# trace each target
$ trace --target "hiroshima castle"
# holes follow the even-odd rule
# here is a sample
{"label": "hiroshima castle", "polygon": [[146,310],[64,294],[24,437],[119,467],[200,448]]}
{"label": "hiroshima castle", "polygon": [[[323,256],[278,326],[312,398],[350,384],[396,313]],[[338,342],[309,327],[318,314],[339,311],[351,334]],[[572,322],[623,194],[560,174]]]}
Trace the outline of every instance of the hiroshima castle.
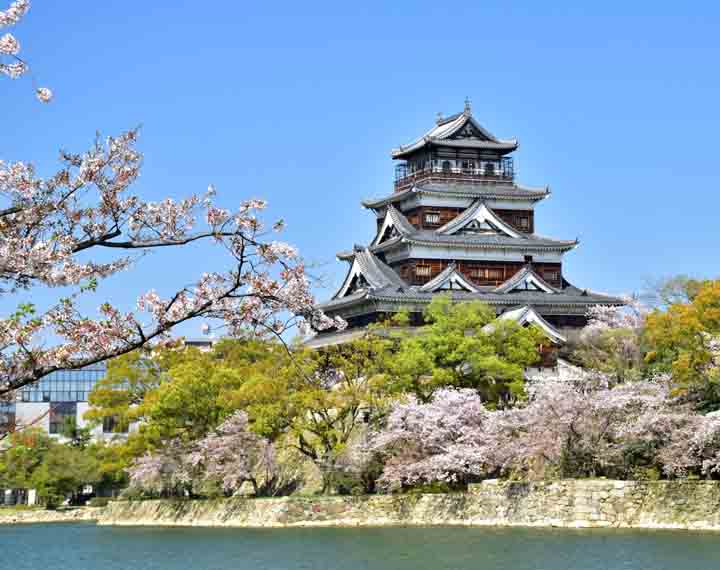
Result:
{"label": "hiroshima castle", "polygon": [[392,150],[392,158],[396,160],[394,188],[391,194],[361,203],[376,215],[376,234],[370,242],[336,254],[349,266],[345,280],[332,298],[320,306],[329,317],[341,316],[349,323],[346,332],[320,334],[312,344],[336,343],[371,323],[382,320],[401,310],[408,311],[413,325],[422,325],[424,310],[436,294],[446,294],[456,301],[479,300],[495,308],[499,318],[540,326],[556,344],[564,343],[568,334],[586,325],[589,306],[623,304],[620,299],[596,293],[569,283],[563,274],[563,256],[578,245],[578,241],[552,238],[536,233],[535,206],[550,195],[549,187],[527,187],[516,182],[512,153],[519,147],[516,139],[500,139],[484,128],[472,115],[470,104],[466,99],[464,111],[445,118],[438,116],[435,125],[417,140]]}

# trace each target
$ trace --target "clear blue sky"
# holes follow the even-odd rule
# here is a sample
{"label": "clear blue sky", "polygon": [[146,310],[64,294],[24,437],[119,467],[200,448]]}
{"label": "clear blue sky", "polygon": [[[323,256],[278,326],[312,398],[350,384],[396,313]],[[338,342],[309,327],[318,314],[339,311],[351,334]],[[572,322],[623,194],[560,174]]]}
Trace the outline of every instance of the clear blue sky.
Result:
{"label": "clear blue sky", "polygon": [[[617,293],[641,289],[646,279],[678,273],[706,276],[720,275],[720,174],[717,167],[720,88],[720,5],[712,2],[492,2],[151,2],[136,0],[51,2],[35,1],[25,21],[14,30],[40,82],[56,92],[55,103],[42,107],[32,96],[29,81],[1,81],[0,158],[31,160],[49,174],[59,148],[85,150],[97,130],[107,135],[141,123],[145,167],[137,191],[148,198],[179,197],[215,184],[224,205],[231,206],[252,195],[269,199],[272,216],[287,219],[287,236],[334,286],[341,281],[346,266],[334,260],[335,252],[373,237],[374,218],[358,202],[391,192],[393,165],[388,151],[429,129],[437,112],[456,113],[469,95],[476,118],[497,136],[519,138],[521,146],[515,155],[521,183],[551,186],[554,194],[537,208],[537,231],[561,238],[581,237],[581,246],[566,257],[565,274],[576,285]],[[129,303],[143,289],[181,283],[221,262],[201,246],[143,261],[134,271],[106,282],[101,295]],[[324,298],[334,291],[317,291]]]}

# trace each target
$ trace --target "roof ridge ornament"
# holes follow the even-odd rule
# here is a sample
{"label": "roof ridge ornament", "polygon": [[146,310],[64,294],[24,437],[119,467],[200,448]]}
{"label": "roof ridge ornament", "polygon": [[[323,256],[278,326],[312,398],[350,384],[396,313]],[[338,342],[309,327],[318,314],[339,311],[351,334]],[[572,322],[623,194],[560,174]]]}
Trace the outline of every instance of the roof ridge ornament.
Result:
{"label": "roof ridge ornament", "polygon": [[471,108],[471,102],[469,97],[466,97],[464,103],[464,109],[463,114],[467,116],[471,116],[472,113]]}
{"label": "roof ridge ornament", "polygon": [[444,119],[443,114],[442,112],[438,112],[436,115],[436,124],[438,124],[438,125],[442,123]]}

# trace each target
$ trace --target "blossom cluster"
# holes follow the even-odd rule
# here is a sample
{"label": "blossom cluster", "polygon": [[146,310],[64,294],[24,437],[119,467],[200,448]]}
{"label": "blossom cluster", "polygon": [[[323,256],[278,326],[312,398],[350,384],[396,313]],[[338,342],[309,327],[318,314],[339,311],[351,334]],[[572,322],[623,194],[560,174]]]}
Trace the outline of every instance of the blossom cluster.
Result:
{"label": "blossom cluster", "polygon": [[9,8],[4,11],[0,10],[0,27],[5,27],[17,24],[27,12],[29,10],[30,4],[29,0],[15,0],[9,7]]}
{"label": "blossom cluster", "polygon": [[[29,71],[28,64],[19,57],[20,47],[20,42],[10,33],[6,33],[0,36],[0,75],[4,75],[12,79],[17,79]],[[29,0],[16,0],[5,10],[0,10],[0,29],[17,24],[25,15],[29,9],[30,5]],[[50,89],[44,87],[36,88],[36,96],[41,102],[48,103],[52,98],[52,93]]]}
{"label": "blossom cluster", "polygon": [[[720,417],[701,415],[673,400],[668,378],[626,383],[612,388],[600,383],[575,382],[545,376],[530,383],[526,405],[504,410],[488,410],[474,390],[439,390],[429,403],[422,403],[413,398],[395,405],[389,416],[386,427],[373,435],[371,448],[385,456],[385,467],[381,480],[387,486],[399,486],[438,481],[447,483],[466,482],[487,477],[520,473],[527,477],[543,477],[548,475],[632,477],[634,467],[656,468],[669,476],[686,476],[691,473],[708,476],[720,473]],[[635,464],[627,460],[635,455]]]}
{"label": "blossom cluster", "polygon": [[173,494],[207,484],[217,485],[227,495],[239,490],[243,483],[250,482],[257,489],[258,481],[271,479],[277,468],[274,448],[268,441],[249,430],[248,415],[240,410],[230,416],[214,431],[198,441],[185,444],[175,439],[153,453],[149,452],[134,461],[128,469],[131,488],[155,494]]}
{"label": "blossom cluster", "polygon": [[[24,162],[0,163],[0,209],[0,293],[10,294],[35,287],[70,287],[74,290],[41,315],[28,305],[0,321],[0,393],[16,389],[58,369],[79,367],[122,354],[147,343],[161,340],[174,326],[196,317],[215,322],[233,335],[248,333],[278,335],[297,323],[316,330],[346,325],[341,319],[330,319],[317,309],[302,259],[294,247],[281,241],[264,241],[264,225],[258,214],[267,204],[261,199],[244,200],[234,212],[215,206],[215,188],[177,200],[147,201],[130,192],[139,175],[143,156],[136,148],[137,131],[129,131],[97,142],[83,154],[62,153],[63,168],[49,178],[39,178],[31,164]],[[105,278],[132,267],[142,257],[131,253],[186,245],[200,239],[216,245],[228,257],[227,271],[202,274],[193,285],[183,287],[164,298],[153,290],[139,294],[136,312],[122,311],[106,302],[99,306],[99,319],[86,316],[78,308],[79,297],[94,292]],[[51,335],[60,342],[45,348],[37,340]],[[99,261],[94,256],[101,249],[105,254],[119,252],[116,257]]]}
{"label": "blossom cluster", "polygon": [[636,330],[641,328],[644,324],[645,318],[649,312],[649,308],[644,305],[635,297],[627,295],[622,298],[624,304],[617,306],[609,305],[597,305],[591,306],[588,310],[588,325],[583,332],[590,332],[622,328]]}

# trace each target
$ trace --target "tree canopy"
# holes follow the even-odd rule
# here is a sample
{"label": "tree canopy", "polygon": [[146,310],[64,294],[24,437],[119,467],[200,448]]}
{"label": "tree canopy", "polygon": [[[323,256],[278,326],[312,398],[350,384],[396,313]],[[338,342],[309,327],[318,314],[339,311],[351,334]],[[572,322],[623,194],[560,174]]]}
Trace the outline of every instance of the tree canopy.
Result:
{"label": "tree canopy", "polygon": [[391,364],[391,373],[396,391],[413,393],[422,401],[429,401],[436,389],[444,387],[471,388],[477,391],[486,402],[504,405],[523,395],[524,369],[540,360],[538,347],[547,340],[542,332],[535,327],[522,327],[510,321],[497,321],[494,309],[480,302],[454,303],[446,296],[436,296],[430,304],[426,312],[427,325],[404,338]]}

